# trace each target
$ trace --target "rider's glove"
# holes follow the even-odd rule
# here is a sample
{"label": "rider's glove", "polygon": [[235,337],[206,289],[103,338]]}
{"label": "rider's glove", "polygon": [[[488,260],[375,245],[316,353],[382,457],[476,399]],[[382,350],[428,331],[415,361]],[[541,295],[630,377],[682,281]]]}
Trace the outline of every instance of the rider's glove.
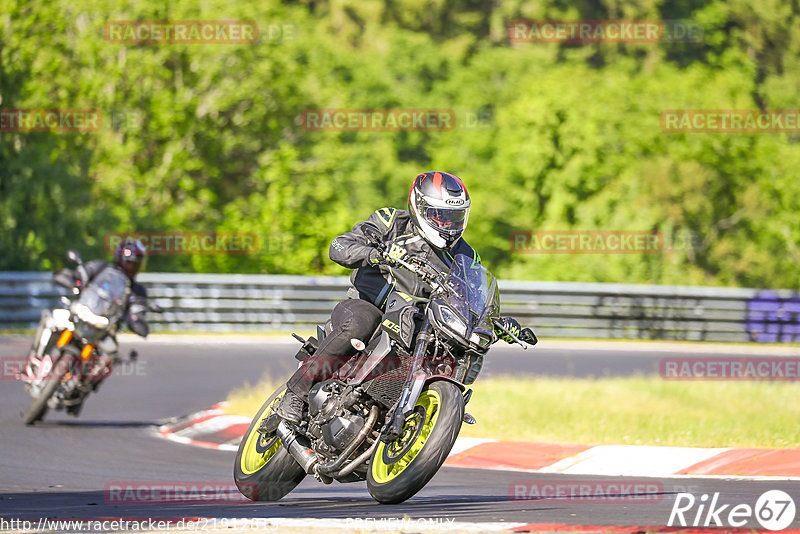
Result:
{"label": "rider's glove", "polygon": [[[502,326],[505,330],[509,332],[515,336],[519,337],[521,330],[519,322],[515,319],[511,317],[502,318]],[[512,337],[505,333],[499,328],[495,327],[495,334],[501,339],[509,343],[515,343]]]}
{"label": "rider's glove", "polygon": [[408,261],[409,257],[406,248],[391,242],[387,243],[386,252],[389,259],[389,262],[393,263],[397,260],[401,260]]}
{"label": "rider's glove", "polygon": [[145,318],[147,308],[142,301],[136,299],[129,305],[126,322],[131,331],[142,337],[147,337],[149,332],[149,328]]}
{"label": "rider's glove", "polygon": [[369,264],[375,266],[383,264],[387,264],[388,262],[382,251],[377,248],[371,248],[368,255],[368,260]]}
{"label": "rider's glove", "polygon": [[406,260],[408,256],[406,249],[393,243],[388,243],[386,249],[385,253],[377,248],[373,248],[369,251],[368,260],[371,265],[378,265],[383,264],[392,266],[395,265],[395,260]]}

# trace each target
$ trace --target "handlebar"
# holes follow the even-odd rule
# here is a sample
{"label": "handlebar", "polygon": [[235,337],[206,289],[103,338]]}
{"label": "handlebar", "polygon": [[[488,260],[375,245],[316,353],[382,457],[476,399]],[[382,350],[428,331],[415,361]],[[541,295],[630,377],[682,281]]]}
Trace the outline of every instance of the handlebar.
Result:
{"label": "handlebar", "polygon": [[362,230],[370,245],[378,250],[382,256],[388,263],[393,263],[402,266],[415,274],[430,285],[434,291],[438,291],[444,288],[444,282],[445,274],[435,265],[422,258],[412,256],[405,259],[392,256],[389,252],[387,243],[383,241],[382,237],[378,229],[369,224],[365,224]]}
{"label": "handlebar", "polygon": [[492,322],[495,327],[505,334],[511,337],[514,342],[522,346],[523,350],[527,350],[528,345],[521,340],[514,334],[503,327],[502,321],[496,318],[492,318]]}
{"label": "handlebar", "polygon": [[390,256],[385,250],[382,250],[383,255],[388,261],[393,262],[407,269],[415,274],[430,285],[435,292],[444,288],[444,280],[446,276],[442,270],[430,262],[422,258],[416,257],[411,257],[406,260]]}
{"label": "handlebar", "polygon": [[[444,282],[447,275],[441,269],[434,264],[421,257],[409,256],[404,259],[392,256],[388,250],[388,244],[382,240],[379,230],[370,224],[366,224],[361,228],[370,245],[379,251],[381,255],[387,262],[402,266],[415,274],[430,285],[434,293],[441,291],[445,291],[447,287]],[[521,345],[525,351],[529,345],[537,345],[538,339],[530,328],[523,329],[520,335],[529,343],[527,343],[503,327],[499,319],[493,317],[492,322],[495,327],[512,339],[514,343]]]}
{"label": "handlebar", "polygon": [[529,346],[533,346],[538,343],[538,339],[532,329],[527,327],[522,329],[519,336],[517,336],[505,328],[501,320],[493,317],[492,322],[495,327],[505,334],[511,337],[514,342],[521,345],[526,351]]}

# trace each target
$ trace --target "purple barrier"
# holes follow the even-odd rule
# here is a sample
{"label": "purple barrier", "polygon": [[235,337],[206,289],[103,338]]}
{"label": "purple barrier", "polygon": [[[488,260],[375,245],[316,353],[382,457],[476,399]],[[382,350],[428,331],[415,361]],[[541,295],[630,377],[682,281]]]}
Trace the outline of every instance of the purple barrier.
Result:
{"label": "purple barrier", "polygon": [[747,302],[747,320],[746,327],[752,341],[759,342],[800,342],[800,296],[795,296],[788,298],[780,298],[775,291],[764,290],[758,292],[756,296]]}

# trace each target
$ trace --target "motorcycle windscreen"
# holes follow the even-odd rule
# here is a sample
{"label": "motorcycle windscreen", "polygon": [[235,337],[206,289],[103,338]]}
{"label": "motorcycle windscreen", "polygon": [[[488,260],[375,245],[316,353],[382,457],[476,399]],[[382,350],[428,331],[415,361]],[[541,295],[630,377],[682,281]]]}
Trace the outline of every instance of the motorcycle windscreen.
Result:
{"label": "motorcycle windscreen", "polygon": [[77,302],[86,306],[96,315],[108,318],[111,323],[116,322],[124,312],[129,292],[129,281],[126,275],[117,269],[110,266],[102,270],[87,286],[82,292]]}
{"label": "motorcycle windscreen", "polygon": [[496,279],[493,274],[480,264],[465,255],[456,255],[446,278],[445,283],[453,290],[453,294],[447,297],[446,301],[449,306],[460,315],[471,328],[479,327],[490,332],[493,328],[490,319],[499,315],[499,292]]}

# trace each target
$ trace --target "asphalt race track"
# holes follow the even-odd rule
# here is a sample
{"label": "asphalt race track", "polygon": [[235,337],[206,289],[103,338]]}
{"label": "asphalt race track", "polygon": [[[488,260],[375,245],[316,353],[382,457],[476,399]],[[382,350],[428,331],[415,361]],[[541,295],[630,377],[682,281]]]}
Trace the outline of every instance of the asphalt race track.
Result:
{"label": "asphalt race track", "polygon": [[[174,443],[155,437],[155,428],[169,418],[196,411],[223,399],[230,389],[247,381],[255,383],[267,369],[275,376],[286,376],[295,366],[291,357],[298,344],[235,339],[220,343],[216,338],[192,345],[185,341],[123,342],[123,354],[132,347],[139,351],[138,363],[115,373],[89,401],[78,419],[50,412],[44,424],[25,428],[19,417],[29,400],[22,387],[4,372],[0,387],[0,444],[0,517],[35,520],[44,517],[63,519],[212,517],[360,518],[437,518],[474,522],[561,523],[591,525],[666,525],[677,492],[686,491],[698,494],[720,492],[719,503],[754,503],[759,495],[770,489],[783,489],[800,504],[800,486],[797,482],[741,481],[702,478],[690,479],[642,479],[649,487],[638,502],[599,501],[591,502],[560,499],[513,500],[511,488],[520,481],[569,480],[575,476],[448,468],[442,469],[423,491],[402,505],[382,506],[371,499],[363,483],[324,486],[309,478],[279,503],[259,504],[238,501],[238,494],[210,503],[115,504],[104,491],[111,485],[138,482],[163,483],[207,483],[232,486],[233,453],[200,449]],[[488,356],[485,375],[520,373],[584,376],[596,376],[656,372],[661,354],[653,350],[633,351],[584,350],[498,347]],[[27,338],[0,338],[0,357],[5,360],[26,354]],[[761,528],[753,520],[746,525]],[[580,480],[603,480],[599,476]]]}

